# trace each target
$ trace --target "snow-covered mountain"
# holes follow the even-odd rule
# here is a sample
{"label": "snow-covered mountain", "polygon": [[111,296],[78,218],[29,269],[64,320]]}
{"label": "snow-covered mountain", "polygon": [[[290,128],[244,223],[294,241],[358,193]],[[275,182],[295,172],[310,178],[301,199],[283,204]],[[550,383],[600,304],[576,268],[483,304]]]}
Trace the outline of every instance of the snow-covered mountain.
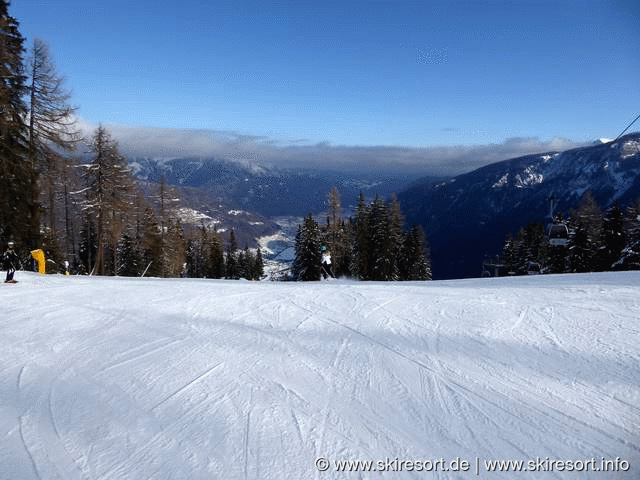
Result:
{"label": "snow-covered mountain", "polygon": [[455,278],[479,275],[483,256],[498,253],[506,236],[532,221],[543,221],[549,212],[548,199],[551,194],[559,201],[556,211],[565,212],[578,206],[581,196],[590,189],[601,207],[605,208],[615,202],[625,204],[640,197],[640,133],[625,135],[616,142],[601,143],[560,153],[554,152],[527,156],[496,163],[438,184],[417,184],[398,195],[409,222],[417,222],[424,227],[432,246],[433,271],[436,278]]}
{"label": "snow-covered mountain", "polygon": [[430,282],[385,283],[341,281],[286,283],[186,279],[128,278],[46,275],[18,272],[16,285],[0,285],[0,478],[9,480],[178,479],[272,480],[295,479],[482,479],[637,480],[640,476],[640,331],[638,327],[639,272],[627,272]]}
{"label": "snow-covered mountain", "polygon": [[414,174],[404,176],[349,174],[330,171],[287,170],[245,161],[228,160],[212,158],[136,158],[129,161],[132,169],[150,198],[157,194],[159,182],[164,178],[166,184],[174,190],[180,200],[180,218],[185,224],[214,226],[226,240],[228,233],[233,228],[240,248],[245,244],[251,247],[261,246],[266,257],[276,260],[283,260],[283,254],[294,242],[295,229],[285,228],[283,224],[299,224],[303,216],[309,213],[320,214],[325,211],[328,193],[335,185],[340,191],[344,213],[348,215],[357,202],[358,195],[362,191],[369,199],[376,195],[386,197],[404,188],[417,178]]}
{"label": "snow-covered mountain", "polygon": [[130,164],[138,178],[151,182],[159,182],[163,176],[168,184],[184,188],[196,189],[202,199],[209,199],[222,204],[230,209],[244,210],[266,216],[303,216],[310,212],[319,213],[325,210],[327,196],[332,187],[336,186],[340,190],[343,207],[355,206],[360,190],[370,197],[376,194],[387,196],[404,188],[412,181],[416,179],[415,175],[393,177],[386,175],[354,175],[329,171],[286,170],[254,163],[215,159],[178,158],[172,159],[148,158],[131,159]]}

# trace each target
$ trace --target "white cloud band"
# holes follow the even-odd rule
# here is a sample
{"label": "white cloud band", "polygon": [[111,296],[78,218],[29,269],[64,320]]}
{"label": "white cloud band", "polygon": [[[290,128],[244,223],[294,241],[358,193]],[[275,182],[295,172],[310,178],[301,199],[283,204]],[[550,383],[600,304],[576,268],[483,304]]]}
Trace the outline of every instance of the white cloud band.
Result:
{"label": "white cloud band", "polygon": [[[119,143],[121,152],[127,156],[176,158],[183,157],[212,157],[274,165],[282,168],[327,169],[336,171],[434,175],[454,175],[470,171],[488,164],[520,156],[551,151],[561,151],[584,145],[566,139],[556,138],[544,141],[534,137],[525,138],[515,137],[496,144],[422,147],[374,146],[357,146],[334,145],[327,142],[314,143],[304,140],[283,142],[267,137],[241,134],[237,132],[216,130],[200,130],[114,125],[105,125],[112,135]],[[79,126],[88,137],[95,130],[95,125],[79,120]]]}

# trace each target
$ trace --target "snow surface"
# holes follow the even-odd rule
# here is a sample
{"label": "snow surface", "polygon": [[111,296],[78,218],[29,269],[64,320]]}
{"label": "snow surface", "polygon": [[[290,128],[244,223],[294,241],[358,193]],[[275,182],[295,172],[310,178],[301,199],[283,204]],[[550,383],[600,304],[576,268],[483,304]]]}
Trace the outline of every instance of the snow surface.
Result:
{"label": "snow surface", "polygon": [[178,209],[178,216],[181,221],[185,223],[198,225],[203,223],[208,226],[215,225],[221,223],[221,220],[215,219],[208,215],[195,209],[183,207]]}
{"label": "snow surface", "polygon": [[501,188],[507,185],[508,180],[509,176],[509,173],[506,173],[496,182],[492,185],[492,188],[496,189],[497,188]]}
{"label": "snow surface", "polygon": [[522,171],[522,175],[518,174],[515,177],[515,184],[516,188],[522,188],[542,183],[544,180],[544,176],[536,171],[536,168],[533,166],[529,166]]}
{"label": "snow surface", "polygon": [[[157,479],[506,478],[640,479],[640,272],[411,283],[363,283],[349,282],[287,283],[172,279],[136,279],[47,276],[17,272],[18,284],[0,286],[0,479]],[[628,472],[566,472],[488,473],[482,468],[485,460],[546,460],[582,461],[620,458],[631,465]],[[345,460],[453,461],[458,457],[471,463],[470,472],[336,472],[333,461]],[[314,466],[320,456],[329,460],[332,467],[323,473]]]}

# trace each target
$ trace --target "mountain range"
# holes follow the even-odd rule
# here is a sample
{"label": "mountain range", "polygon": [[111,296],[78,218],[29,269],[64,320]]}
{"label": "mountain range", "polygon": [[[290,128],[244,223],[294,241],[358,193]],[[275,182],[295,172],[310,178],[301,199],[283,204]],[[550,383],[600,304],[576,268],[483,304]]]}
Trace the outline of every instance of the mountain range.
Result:
{"label": "mountain range", "polygon": [[383,174],[348,174],[330,171],[321,171],[282,169],[253,163],[212,158],[177,158],[169,159],[147,158],[137,158],[130,161],[130,165],[139,179],[157,183],[163,178],[167,184],[187,188],[196,188],[206,194],[206,198],[215,199],[229,208],[242,209],[267,216],[301,216],[307,213],[318,213],[325,209],[327,196],[332,187],[336,186],[340,191],[343,205],[347,208],[356,204],[358,196],[361,191],[368,196],[376,194],[383,196],[387,196],[402,189],[420,176],[410,174],[394,176]]}
{"label": "mountain range", "polygon": [[[603,210],[616,202],[623,206],[640,197],[640,133],[633,133],[612,141],[603,138],[592,145],[561,152],[548,152],[506,160],[451,178],[427,177],[420,179],[410,175],[390,177],[383,174],[353,175],[337,172],[282,169],[251,163],[211,158],[137,158],[129,161],[133,171],[147,189],[155,189],[162,179],[174,189],[181,201],[180,215],[183,222],[198,225],[204,223],[223,233],[233,228],[240,245],[258,246],[258,238],[274,236],[285,243],[292,242],[290,226],[307,213],[321,215],[326,209],[327,194],[335,186],[340,190],[345,217],[351,214],[361,191],[369,200],[376,195],[387,197],[396,192],[409,226],[415,222],[422,226],[430,243],[434,279],[474,277],[480,275],[483,257],[498,255],[507,236],[533,221],[548,223],[549,199],[552,195],[557,201],[556,212],[567,213],[578,206],[582,195],[589,189]],[[283,222],[282,217],[294,217]]]}
{"label": "mountain range", "polygon": [[280,217],[302,217],[309,213],[319,215],[326,210],[326,203],[329,192],[335,186],[339,190],[345,215],[349,215],[356,204],[360,191],[369,199],[377,195],[386,197],[405,188],[420,177],[416,174],[393,176],[385,174],[349,174],[330,171],[321,171],[284,169],[247,162],[214,158],[135,158],[128,161],[137,178],[149,193],[156,191],[162,179],[179,196],[181,207],[179,211],[181,220],[186,224],[214,226],[221,233],[233,228],[240,245],[258,246],[258,238],[282,232],[282,225],[292,223]]}
{"label": "mountain range", "polygon": [[483,257],[498,254],[508,234],[516,232],[531,221],[549,222],[549,198],[552,194],[557,201],[556,212],[566,212],[577,207],[583,194],[589,189],[600,206],[604,209],[616,202],[622,206],[640,197],[640,132],[623,136],[615,141],[598,141],[594,145],[561,152],[549,152],[521,157],[492,164],[468,173],[435,184],[429,181],[419,182],[397,195],[408,222],[420,224],[424,228],[431,245],[434,278],[440,279],[474,277],[480,274]]}

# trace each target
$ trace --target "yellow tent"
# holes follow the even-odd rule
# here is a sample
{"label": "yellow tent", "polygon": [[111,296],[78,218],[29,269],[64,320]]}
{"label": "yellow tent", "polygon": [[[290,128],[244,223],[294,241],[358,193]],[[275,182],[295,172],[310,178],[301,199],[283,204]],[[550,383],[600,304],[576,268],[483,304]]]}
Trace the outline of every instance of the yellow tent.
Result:
{"label": "yellow tent", "polygon": [[31,256],[35,259],[38,265],[38,269],[39,273],[44,274],[46,266],[45,257],[43,250],[39,249],[31,251]]}

